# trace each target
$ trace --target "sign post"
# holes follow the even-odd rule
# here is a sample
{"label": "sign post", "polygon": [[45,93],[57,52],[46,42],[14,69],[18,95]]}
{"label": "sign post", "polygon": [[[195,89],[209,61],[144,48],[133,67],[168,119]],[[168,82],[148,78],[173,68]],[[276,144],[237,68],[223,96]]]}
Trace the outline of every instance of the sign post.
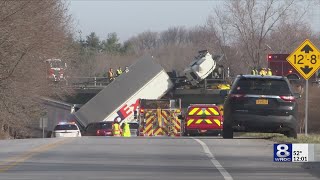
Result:
{"label": "sign post", "polygon": [[314,44],[308,39],[306,39],[300,46],[287,57],[287,61],[295,68],[306,81],[306,86],[305,107],[305,134],[307,137],[308,133],[308,123],[307,125],[308,119],[308,92],[309,86],[308,79],[319,69],[320,65],[320,52]]}
{"label": "sign post", "polygon": [[41,117],[40,120],[40,128],[42,128],[42,138],[46,138],[45,137],[44,131],[46,127],[47,129],[48,123],[48,118],[46,117]]}
{"label": "sign post", "polygon": [[305,102],[305,134],[307,137],[308,133],[308,91],[309,87],[308,78],[306,81],[306,87]]}

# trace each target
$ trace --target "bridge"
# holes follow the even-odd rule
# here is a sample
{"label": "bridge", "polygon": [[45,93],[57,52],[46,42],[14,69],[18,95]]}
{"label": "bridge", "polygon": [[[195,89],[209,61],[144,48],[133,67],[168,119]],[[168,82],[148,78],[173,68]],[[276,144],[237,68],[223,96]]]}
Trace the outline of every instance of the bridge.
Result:
{"label": "bridge", "polygon": [[[74,89],[75,90],[79,93],[95,94],[102,90],[105,87],[111,82],[108,77],[71,77],[66,80],[58,82],[60,85],[64,85],[68,88]],[[216,92],[216,90],[211,90],[213,89],[209,87],[213,84],[221,83],[225,82],[225,78],[212,78],[208,79],[205,79],[202,83],[202,87],[206,87],[207,88],[202,88],[203,90],[202,91],[212,92]],[[314,81],[310,82],[313,85],[320,87],[320,79],[316,78]],[[172,81],[178,84],[184,79],[181,78],[171,78]],[[291,82],[301,82],[304,80],[300,79],[292,79]],[[181,88],[175,91],[181,92],[181,93],[186,91]],[[235,77],[231,77],[228,79],[232,82],[234,78]],[[192,90],[196,93],[198,93],[198,90]],[[187,91],[190,92],[189,88]],[[304,85],[304,83],[301,84]]]}
{"label": "bridge", "polygon": [[[61,85],[76,90],[76,92],[81,93],[91,94],[95,94],[102,90],[105,87],[112,82],[106,77],[72,77],[65,80],[59,82],[55,82]],[[202,88],[193,89],[189,89],[179,88],[180,85],[185,83],[183,78],[171,78],[171,79],[174,83],[178,85],[178,87],[175,91],[180,94],[180,93],[184,94],[187,90],[189,92],[187,93],[193,92],[193,94],[212,94],[220,93],[218,92],[221,90],[212,88],[212,85],[225,82],[225,78],[214,78],[206,79],[200,84]]]}

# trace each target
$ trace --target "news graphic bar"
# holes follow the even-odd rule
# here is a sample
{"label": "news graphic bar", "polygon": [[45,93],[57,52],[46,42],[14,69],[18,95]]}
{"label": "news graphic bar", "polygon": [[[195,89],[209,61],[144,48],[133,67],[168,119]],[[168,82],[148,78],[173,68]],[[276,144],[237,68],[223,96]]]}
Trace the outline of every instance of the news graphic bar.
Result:
{"label": "news graphic bar", "polygon": [[304,144],[300,143],[302,144],[274,144],[273,150],[274,149],[273,157],[273,161],[276,162],[320,162],[320,144]]}

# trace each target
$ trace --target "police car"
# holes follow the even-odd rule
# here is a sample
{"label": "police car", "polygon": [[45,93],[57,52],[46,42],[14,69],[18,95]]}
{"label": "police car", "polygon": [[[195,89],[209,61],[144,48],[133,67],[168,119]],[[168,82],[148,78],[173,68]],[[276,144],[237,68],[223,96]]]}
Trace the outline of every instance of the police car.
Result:
{"label": "police car", "polygon": [[60,123],[56,125],[52,134],[52,137],[81,137],[81,133],[79,128],[77,124],[73,122],[60,122]]}

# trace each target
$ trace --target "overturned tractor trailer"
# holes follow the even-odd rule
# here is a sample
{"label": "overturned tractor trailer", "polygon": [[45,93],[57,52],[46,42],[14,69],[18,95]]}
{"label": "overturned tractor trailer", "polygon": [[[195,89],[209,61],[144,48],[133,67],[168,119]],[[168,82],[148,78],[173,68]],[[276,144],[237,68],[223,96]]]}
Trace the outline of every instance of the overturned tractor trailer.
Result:
{"label": "overturned tractor trailer", "polygon": [[[223,56],[214,56],[213,58],[207,50],[197,52],[200,53],[187,68],[183,71],[182,76],[175,78],[170,77],[164,69],[150,56],[145,56],[129,67],[129,72],[122,74],[109,84],[94,97],[80,108],[77,112],[74,113],[80,125],[84,127],[91,122],[108,121],[114,121],[115,118],[120,117],[122,121],[136,121],[133,116],[135,111],[139,107],[140,99],[147,99],[151,100],[162,99],[181,99],[182,110],[187,108],[190,104],[203,103],[209,104],[218,101],[224,101],[219,96],[220,89],[212,88],[211,80],[205,79],[212,74],[216,68],[216,62],[220,61]],[[213,80],[215,81],[215,83],[220,81]]]}
{"label": "overturned tractor trailer", "polygon": [[173,88],[173,84],[163,67],[154,61],[154,60],[151,56],[147,55],[138,60],[138,61],[129,67],[129,72],[122,74],[109,84],[95,96],[85,104],[76,112],[74,114],[77,119],[79,124],[85,127],[88,124],[92,122],[107,121],[114,121],[115,118],[120,117],[122,121],[134,121],[133,114],[139,104],[139,99],[159,99],[164,96],[167,92]]}

